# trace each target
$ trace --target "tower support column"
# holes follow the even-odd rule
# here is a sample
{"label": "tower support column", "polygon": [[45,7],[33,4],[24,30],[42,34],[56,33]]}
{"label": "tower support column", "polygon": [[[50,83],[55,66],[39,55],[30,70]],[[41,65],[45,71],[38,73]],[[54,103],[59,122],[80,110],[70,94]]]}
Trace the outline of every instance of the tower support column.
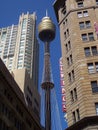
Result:
{"label": "tower support column", "polygon": [[46,110],[45,119],[45,123],[46,129],[44,130],[51,130],[51,109],[50,96],[50,88],[48,86],[45,90],[45,112]]}

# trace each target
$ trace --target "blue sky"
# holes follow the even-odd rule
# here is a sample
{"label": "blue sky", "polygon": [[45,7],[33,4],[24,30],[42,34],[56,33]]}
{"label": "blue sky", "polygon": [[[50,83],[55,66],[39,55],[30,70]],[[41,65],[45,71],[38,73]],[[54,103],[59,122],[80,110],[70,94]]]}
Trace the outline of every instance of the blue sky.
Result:
{"label": "blue sky", "polygon": [[[31,13],[36,12],[37,18],[37,26],[40,21],[41,21],[42,17],[44,17],[46,13],[46,9],[48,10],[48,14],[56,25],[56,36],[55,40],[51,43],[51,51],[50,49],[51,55],[51,63],[53,75],[53,79],[54,81],[55,87],[57,98],[57,99],[59,106],[60,113],[62,126],[63,130],[66,126],[66,124],[63,117],[61,102],[61,94],[60,83],[59,66],[59,59],[61,56],[60,41],[59,30],[55,15],[54,11],[52,6],[54,2],[54,0],[0,0],[0,28],[3,27],[9,26],[13,24],[18,24],[18,21],[20,14],[25,13],[28,11]],[[43,55],[44,51],[43,48],[43,44],[40,44],[40,70],[44,70],[43,69]],[[42,74],[41,74],[42,72],[40,71],[40,81],[39,81],[41,84],[41,78]],[[41,41],[38,42],[41,43]]]}

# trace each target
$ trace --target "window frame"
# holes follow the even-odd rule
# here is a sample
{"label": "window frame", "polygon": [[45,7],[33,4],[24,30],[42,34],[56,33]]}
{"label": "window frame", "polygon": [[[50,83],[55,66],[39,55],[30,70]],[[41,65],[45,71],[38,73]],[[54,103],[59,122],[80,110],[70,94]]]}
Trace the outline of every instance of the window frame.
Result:
{"label": "window frame", "polygon": [[98,93],[98,84],[97,80],[93,80],[95,81],[91,81],[91,86],[93,94],[94,93]]}
{"label": "window frame", "polygon": [[95,105],[96,115],[98,115],[98,103],[95,103]]}
{"label": "window frame", "polygon": [[87,33],[83,33],[85,34],[81,34],[82,40],[83,41],[85,42],[89,40],[88,39]]}
{"label": "window frame", "polygon": [[77,3],[78,8],[80,8],[84,7],[83,1],[82,0],[78,2]]}
{"label": "window frame", "polygon": [[95,73],[95,71],[94,64],[92,63],[87,63],[88,70],[89,74]]}

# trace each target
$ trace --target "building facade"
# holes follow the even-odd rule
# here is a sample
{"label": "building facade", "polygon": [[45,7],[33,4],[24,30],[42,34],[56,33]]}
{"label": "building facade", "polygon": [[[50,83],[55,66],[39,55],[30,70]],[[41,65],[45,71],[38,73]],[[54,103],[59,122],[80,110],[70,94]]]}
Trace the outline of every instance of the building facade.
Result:
{"label": "building facade", "polygon": [[39,120],[40,116],[40,96],[38,90],[38,84],[39,60],[39,46],[38,41],[36,37],[36,13],[30,14],[27,11],[27,14],[24,14],[20,15],[19,21],[18,25],[14,25],[0,29],[0,56],[3,61],[8,69],[9,70],[16,81],[21,90],[24,94],[26,100],[29,107],[35,112],[38,117]]}
{"label": "building facade", "polygon": [[36,36],[36,15],[35,13],[31,14],[27,13],[28,14],[23,14],[20,16],[18,25],[13,25],[8,27],[2,28],[0,30],[0,56],[1,58],[4,62],[9,70],[9,71],[13,71],[15,69],[19,69],[26,68],[36,87],[38,87],[38,80],[39,56],[39,45]]}
{"label": "building facade", "polygon": [[40,124],[40,122],[38,118],[36,113],[33,111],[31,111],[27,103],[26,102],[24,95],[19,87],[10,73],[0,58],[0,130],[41,130],[42,128]]}
{"label": "building facade", "polygon": [[64,69],[63,67],[64,72],[66,96],[66,100],[67,116],[68,126],[67,130],[93,130],[91,129],[97,130],[98,128],[98,121],[97,123],[98,117],[98,0],[56,0],[53,5],[58,23],[59,24],[61,41],[61,46],[63,61]]}

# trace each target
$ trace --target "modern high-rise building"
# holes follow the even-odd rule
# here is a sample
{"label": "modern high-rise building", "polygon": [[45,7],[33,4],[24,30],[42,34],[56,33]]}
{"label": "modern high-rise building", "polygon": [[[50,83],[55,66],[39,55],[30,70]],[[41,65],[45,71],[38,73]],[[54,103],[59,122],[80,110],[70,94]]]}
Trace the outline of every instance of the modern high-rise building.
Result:
{"label": "modern high-rise building", "polygon": [[33,111],[38,115],[38,119],[39,118],[40,112],[40,96],[38,92],[38,84],[39,60],[39,46],[38,41],[36,37],[36,15],[35,13],[31,14],[27,13],[28,14],[23,14],[20,16],[18,25],[14,25],[7,27],[1,28],[0,31],[0,56],[3,61],[8,69],[11,73],[14,78],[24,94],[24,96],[26,100],[28,105],[31,109]]}
{"label": "modern high-rise building", "polygon": [[98,128],[98,0],[56,0],[53,5],[58,23],[59,24],[61,41],[61,46],[63,61],[63,65],[66,95],[66,100],[67,116],[68,126],[67,130],[97,130]]}
{"label": "modern high-rise building", "polygon": [[35,85],[38,86],[38,77],[39,53],[39,45],[36,36],[36,15],[35,13],[31,14],[27,13],[28,14],[23,14],[20,16],[18,25],[13,25],[8,27],[2,28],[0,30],[0,56],[3,60],[7,67],[10,71],[13,71],[13,69],[19,69],[26,68],[30,76],[33,80]]}

